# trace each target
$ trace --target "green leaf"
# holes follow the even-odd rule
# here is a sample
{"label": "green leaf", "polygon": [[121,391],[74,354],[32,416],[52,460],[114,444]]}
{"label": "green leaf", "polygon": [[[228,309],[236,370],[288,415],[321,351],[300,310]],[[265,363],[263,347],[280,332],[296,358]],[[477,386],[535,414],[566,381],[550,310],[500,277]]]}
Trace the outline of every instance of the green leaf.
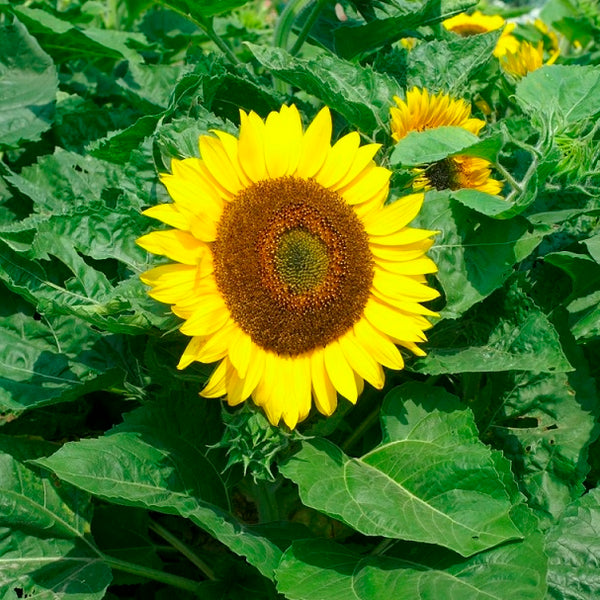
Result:
{"label": "green leaf", "polygon": [[161,0],[161,4],[168,7],[185,16],[188,15],[194,19],[202,21],[206,18],[225,13],[246,4],[249,0],[202,0],[202,2],[197,2],[193,0]]}
{"label": "green leaf", "polygon": [[122,381],[125,367],[123,340],[98,334],[75,317],[63,317],[35,319],[33,308],[9,291],[3,289],[0,325],[0,408],[4,418],[11,418],[28,409],[76,399],[93,390],[105,389]]}
{"label": "green leaf", "polygon": [[540,600],[544,597],[546,560],[541,547],[540,536],[533,535],[523,543],[513,543],[477,555],[466,561],[454,559],[450,564],[436,564],[434,560],[428,561],[425,552],[422,560],[365,556],[330,540],[294,542],[284,555],[277,572],[278,589],[291,600],[314,600],[321,597],[330,600],[386,600],[390,598],[405,598],[413,600],[428,600],[442,597],[446,600],[513,600]]}
{"label": "green leaf", "polygon": [[599,435],[596,420],[600,412],[600,404],[594,384],[579,358],[574,364],[578,368],[574,373],[553,375],[529,373],[507,374],[504,379],[495,379],[493,383],[494,401],[487,409],[487,413],[498,407],[494,421],[489,427],[489,431],[500,444],[508,458],[512,460],[515,473],[530,505],[547,526],[551,524],[571,501],[577,498],[584,490],[583,482],[589,470],[587,460],[588,446]]}
{"label": "green leaf", "polygon": [[10,18],[0,14],[0,147],[15,147],[19,142],[39,140],[42,133],[50,128],[53,120],[58,82],[56,70],[52,60],[41,48],[35,38],[30,35],[24,25],[15,18],[9,23]]}
{"label": "green leaf", "polygon": [[395,12],[401,14],[385,19],[379,19],[360,26],[340,26],[335,32],[335,39],[336,49],[342,57],[350,59],[360,54],[394,42],[407,35],[407,33],[419,27],[434,24],[461,12],[474,5],[474,0],[428,0],[415,7],[413,3],[405,3]]}
{"label": "green leaf", "polygon": [[451,192],[451,197],[459,202],[464,206],[487,216],[503,218],[504,213],[512,207],[504,198],[485,193],[474,189],[461,189]]}
{"label": "green leaf", "polygon": [[464,319],[451,323],[441,323],[432,334],[427,356],[417,360],[411,368],[421,373],[432,375],[447,373],[509,371],[564,372],[573,370],[562,349],[558,334],[543,312],[516,286],[512,286],[508,291],[497,293],[485,301],[476,312],[465,315]]}
{"label": "green leaf", "polygon": [[378,128],[388,130],[389,110],[393,96],[399,92],[398,86],[391,78],[377,73],[370,68],[353,64],[329,54],[324,54],[313,60],[296,59],[282,49],[264,47],[252,44],[247,44],[257,60],[275,76],[315,96],[331,108],[339,113],[351,124],[366,132],[370,132]]}
{"label": "green leaf", "polygon": [[50,452],[49,446],[0,436],[0,484],[3,500],[0,504],[0,589],[12,597],[38,596],[69,600],[101,599],[111,580],[111,572],[100,556],[89,535],[91,508],[89,496],[67,484],[62,484],[54,478],[40,474],[39,469],[26,466],[21,461]]}
{"label": "green leaf", "polygon": [[121,505],[142,507],[169,514],[177,514],[190,520],[225,544],[234,552],[244,557],[265,576],[272,577],[281,554],[280,550],[271,542],[240,523],[227,512],[228,504],[227,493],[218,471],[225,466],[219,454],[209,453],[207,445],[216,442],[219,429],[215,420],[206,418],[207,404],[198,398],[146,406],[128,415],[124,423],[100,438],[68,443],[52,456],[38,463],[51,470],[61,479],[79,487],[98,497]]}
{"label": "green leaf", "polygon": [[[514,485],[509,492],[504,485],[510,469],[507,463],[501,465],[504,474],[501,478],[498,471],[500,464],[487,447],[479,442],[473,425],[458,432],[446,421],[447,413],[436,408],[438,398],[444,403],[453,402],[453,410],[461,410],[459,401],[441,390],[414,383],[393,389],[387,396],[382,411],[386,436],[382,444],[359,459],[350,458],[328,440],[320,439],[302,442],[302,449],[281,467],[282,474],[297,483],[303,503],[344,522],[363,534],[432,543],[449,548],[466,557],[508,540],[522,536],[510,517]],[[441,432],[432,438],[423,420],[439,424]],[[410,422],[410,430],[389,426],[389,420]],[[416,404],[427,408],[413,408]]]}
{"label": "green leaf", "polygon": [[595,488],[568,507],[558,521],[547,533],[546,550],[549,559],[548,570],[549,597],[558,600],[588,600],[600,596],[600,574],[596,566],[600,558],[600,490]]}
{"label": "green leaf", "polygon": [[413,131],[397,143],[390,157],[391,165],[400,164],[404,166],[416,166],[436,162],[461,151],[477,143],[480,139],[475,135],[461,127],[444,126],[422,131]]}
{"label": "green leaf", "polygon": [[24,21],[46,51],[58,62],[66,62],[76,57],[80,58],[85,57],[89,60],[96,61],[100,59],[126,59],[136,63],[143,62],[143,58],[139,52],[131,47],[132,42],[139,47],[147,47],[146,39],[141,33],[103,29],[91,27],[79,27],[67,20],[59,18],[43,9],[18,6],[13,9],[20,19]]}
{"label": "green leaf", "polygon": [[420,43],[408,53],[407,75],[407,89],[415,86],[427,89],[434,92],[440,90],[451,93],[458,98],[463,97],[470,81],[475,78],[477,72],[481,69],[491,60],[500,32],[492,32],[465,37],[454,36],[452,40],[432,40]]}
{"label": "green leaf", "polygon": [[441,313],[444,318],[456,318],[500,287],[513,271],[513,266],[528,255],[541,241],[546,231],[529,232],[529,225],[526,219],[517,216],[504,222],[478,214],[453,200],[449,193],[428,192],[420,214],[414,222],[423,228],[440,231],[429,254],[438,267],[437,277],[446,295],[446,304]]}
{"label": "green leaf", "polygon": [[519,82],[516,89],[515,98],[524,111],[530,114],[533,119],[538,122],[542,119],[560,129],[595,116],[600,110],[600,73],[596,67],[571,65],[550,65],[541,68],[529,74]]}

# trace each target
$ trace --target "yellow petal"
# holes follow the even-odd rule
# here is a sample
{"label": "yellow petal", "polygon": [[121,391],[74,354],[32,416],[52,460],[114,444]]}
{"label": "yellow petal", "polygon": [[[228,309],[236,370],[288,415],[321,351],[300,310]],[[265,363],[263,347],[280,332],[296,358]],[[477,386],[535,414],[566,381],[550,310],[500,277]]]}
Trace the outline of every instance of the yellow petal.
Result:
{"label": "yellow petal", "polygon": [[440,293],[436,290],[416,281],[413,277],[396,274],[377,268],[373,270],[373,280],[372,285],[383,294],[396,298],[404,298],[408,300],[427,301],[439,297]]}
{"label": "yellow petal", "polygon": [[291,107],[283,106],[280,112],[271,112],[268,116],[265,123],[265,160],[268,173],[271,178],[277,178],[291,173],[296,169],[302,137],[302,126],[300,116],[295,106]]}
{"label": "yellow petal", "polygon": [[253,343],[249,335],[248,335],[239,328],[238,329],[229,349],[229,358],[241,378],[246,377],[247,370],[249,365]]}
{"label": "yellow petal", "polygon": [[247,114],[240,109],[240,125],[238,149],[238,155],[240,164],[245,174],[251,181],[256,182],[267,178],[267,173],[265,159],[265,125],[262,119],[254,112]]}
{"label": "yellow petal", "polygon": [[186,299],[195,294],[197,286],[197,275],[198,271],[198,267],[178,264],[171,264],[157,267],[141,275],[140,278],[144,283],[154,287],[147,293],[153,298],[161,302],[173,304],[182,299]]}
{"label": "yellow petal", "polygon": [[375,261],[379,264],[385,266],[386,270],[396,273],[405,275],[428,274],[437,272],[437,266],[431,259],[425,256],[421,256],[412,260],[405,260]]}
{"label": "yellow petal", "polygon": [[251,182],[242,169],[239,162],[238,145],[238,138],[231,134],[218,130],[211,130],[219,139],[223,145],[223,148],[227,155],[235,171],[237,177],[244,187],[248,186]]}
{"label": "yellow petal", "polygon": [[154,231],[135,240],[137,244],[146,250],[154,254],[163,255],[177,262],[189,265],[196,265],[200,260],[203,254],[207,252],[206,246],[188,232],[178,230]]}
{"label": "yellow petal", "polygon": [[404,361],[398,349],[386,335],[372,326],[367,320],[363,318],[354,325],[353,330],[360,343],[375,360],[384,366],[394,369],[399,370],[404,367]]}
{"label": "yellow petal", "polygon": [[354,404],[357,401],[358,395],[354,374],[345,357],[338,341],[334,341],[326,346],[323,351],[325,368],[332,383],[339,393]]}
{"label": "yellow petal", "polygon": [[428,248],[433,244],[433,240],[429,239],[439,231],[433,231],[408,227],[396,232],[388,235],[374,236],[369,236],[370,243],[378,245],[389,246],[410,246],[414,244],[420,243]]}
{"label": "yellow petal", "polygon": [[206,177],[206,170],[200,159],[194,158],[181,160],[173,159],[171,163],[172,174],[161,174],[160,179],[177,205],[183,207],[194,214],[201,214],[213,220],[219,220],[224,204],[224,196],[219,186],[214,185],[210,178]]}
{"label": "yellow petal", "polygon": [[285,377],[282,376],[280,389],[282,394],[286,394],[287,398],[282,415],[283,420],[290,429],[294,429],[297,423],[305,419],[310,412],[311,402],[310,362],[307,356],[297,356],[293,357],[286,357],[285,362],[286,366]]}
{"label": "yellow petal", "polygon": [[388,205],[382,210],[365,219],[363,222],[366,232],[370,235],[388,235],[399,231],[414,219],[420,211],[424,198],[424,194],[420,193],[406,196],[397,200],[392,204]]}
{"label": "yellow petal", "polygon": [[169,226],[184,230],[189,230],[190,224],[189,213],[183,213],[173,204],[160,204],[147,209],[142,212],[144,215],[161,221]]}
{"label": "yellow petal", "polygon": [[237,329],[237,325],[230,319],[219,329],[204,339],[204,341],[200,346],[196,348],[196,356],[195,360],[205,363],[211,363],[220,360],[226,356],[232,341],[234,334]]}
{"label": "yellow petal", "polygon": [[226,392],[227,361],[223,360],[214,371],[206,385],[200,393],[201,396],[208,398],[216,398],[224,396]]}
{"label": "yellow petal", "polygon": [[199,139],[199,147],[203,162],[208,170],[221,186],[234,195],[238,193],[243,187],[237,175],[237,169],[232,163],[220,140],[203,134]]}
{"label": "yellow petal", "polygon": [[384,333],[399,339],[416,342],[421,341],[427,341],[423,331],[424,325],[430,325],[426,320],[418,318],[416,315],[409,316],[404,314],[383,302],[371,296],[366,305],[364,311],[365,318],[375,327]]}
{"label": "yellow petal", "polygon": [[327,374],[322,351],[314,351],[311,355],[311,378],[314,401],[317,408],[323,415],[330,416],[335,410],[337,406],[337,393]]}
{"label": "yellow petal", "polygon": [[394,296],[394,297],[383,294],[377,290],[373,290],[373,295],[391,306],[405,313],[412,313],[418,315],[425,315],[435,317],[439,317],[439,314],[423,306],[422,304],[408,300],[403,297]]}
{"label": "yellow petal", "polygon": [[360,137],[357,132],[353,132],[343,137],[334,144],[329,151],[328,155],[323,165],[314,178],[319,183],[324,187],[330,188],[343,179],[350,169],[355,159],[360,143]]}
{"label": "yellow petal", "polygon": [[381,146],[380,144],[369,144],[359,147],[357,151],[352,165],[344,177],[339,180],[333,187],[334,190],[340,189],[349,185],[365,171],[369,166],[373,165],[372,159]]}
{"label": "yellow petal", "polygon": [[176,368],[180,370],[184,369],[188,366],[193,362],[197,360],[196,356],[203,343],[204,337],[194,336],[187,345]]}
{"label": "yellow petal", "polygon": [[351,330],[340,338],[339,342],[345,357],[350,366],[359,376],[367,381],[377,389],[382,389],[384,384],[385,379],[383,371],[380,364],[369,354],[358,340],[353,330]]}
{"label": "yellow petal", "polygon": [[363,204],[376,199],[379,201],[386,198],[389,192],[389,180],[392,172],[383,167],[372,165],[364,170],[362,174],[344,188],[338,190],[341,195],[348,204],[353,205]]}
{"label": "yellow petal", "polygon": [[201,297],[198,302],[198,306],[190,318],[182,325],[180,329],[185,335],[196,336],[205,336],[215,332],[223,326],[230,318],[229,312],[225,306],[221,297],[217,294]]}
{"label": "yellow petal", "polygon": [[314,176],[322,166],[329,152],[332,129],[332,125],[331,116],[328,107],[323,107],[309,126],[304,134],[297,167],[296,174],[303,178],[309,178]]}
{"label": "yellow petal", "polygon": [[242,378],[237,371],[231,376],[228,387],[228,403],[232,406],[236,405],[245,400],[252,394],[263,377],[266,353],[257,346],[252,344],[249,362],[246,375]]}
{"label": "yellow petal", "polygon": [[252,395],[255,403],[259,406],[263,408],[271,424],[276,425],[280,422],[284,407],[283,404],[284,399],[278,393],[279,361],[279,357],[271,352],[265,352],[264,373]]}

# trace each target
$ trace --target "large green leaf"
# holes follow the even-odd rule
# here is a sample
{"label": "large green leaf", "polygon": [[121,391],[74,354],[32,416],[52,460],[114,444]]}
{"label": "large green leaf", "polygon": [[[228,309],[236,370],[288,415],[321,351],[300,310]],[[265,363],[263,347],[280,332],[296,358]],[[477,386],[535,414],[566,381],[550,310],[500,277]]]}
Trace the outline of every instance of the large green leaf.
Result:
{"label": "large green leaf", "polygon": [[590,600],[600,595],[600,574],[597,565],[600,560],[600,490],[595,488],[568,507],[558,521],[547,533],[546,550],[548,557],[548,575],[549,597],[555,600]]}
{"label": "large green leaf", "polygon": [[22,23],[15,18],[6,17],[0,13],[0,148],[16,146],[19,142],[38,140],[43,132],[50,128],[53,119],[58,82],[56,69],[52,60],[40,47],[36,39],[32,37]]}
{"label": "large green leaf", "polygon": [[93,390],[105,389],[122,381],[126,365],[124,340],[118,337],[104,336],[94,331],[82,321],[74,317],[59,317],[35,318],[33,306],[29,305],[7,290],[3,288],[0,324],[0,408],[3,418],[10,419],[27,409],[75,399]]}
{"label": "large green leaf", "polygon": [[341,114],[351,124],[366,132],[370,132],[377,128],[388,129],[389,111],[393,96],[399,92],[398,86],[391,78],[375,72],[371,68],[353,64],[329,54],[324,54],[315,59],[309,60],[297,59],[281,49],[264,47],[252,44],[248,44],[256,59],[275,76],[317,97],[331,108]]}
{"label": "large green leaf", "polygon": [[101,599],[111,580],[111,573],[89,535],[91,508],[89,496],[72,486],[58,482],[55,478],[41,474],[39,469],[23,465],[23,461],[52,451],[47,445],[0,437],[0,486],[3,500],[0,504],[0,594],[3,598],[32,597],[72,600]]}
{"label": "large green leaf", "polygon": [[499,31],[463,37],[456,36],[450,40],[432,40],[420,43],[409,53],[407,61],[407,85],[409,89],[414,86],[425,88],[433,92],[441,90],[451,93],[457,97],[463,97],[469,82],[492,58],[492,53],[499,36]]}
{"label": "large green leaf", "polygon": [[422,26],[430,25],[441,21],[465,10],[474,4],[474,0],[427,0],[415,6],[412,2],[403,3],[392,17],[375,20],[362,26],[342,26],[335,30],[335,45],[340,55],[349,59],[357,55],[394,42],[407,35],[410,31]]}
{"label": "large green leaf", "polygon": [[526,112],[530,114],[535,121],[543,119],[561,129],[565,127],[595,116],[600,110],[600,72],[596,67],[590,66],[585,67],[573,65],[550,65],[541,68],[528,74],[517,86],[515,96],[516,100]]}
{"label": "large green leaf", "polygon": [[[382,444],[359,459],[350,458],[331,442],[321,439],[302,442],[302,449],[281,467],[283,474],[297,483],[304,503],[346,523],[363,534],[438,544],[468,556],[508,540],[520,537],[521,533],[509,517],[516,489],[510,479],[508,463],[499,461],[478,439],[471,414],[460,405],[457,398],[439,389],[412,383],[395,389],[387,395],[382,414],[385,436]],[[461,427],[456,427],[457,416],[450,411],[460,412]]]}
{"label": "large green leaf", "polygon": [[458,321],[441,323],[430,337],[431,345],[426,356],[416,361],[412,368],[419,372],[432,375],[447,373],[509,371],[514,370],[557,373],[573,370],[562,349],[558,334],[543,312],[514,284],[508,290],[497,292]]}
{"label": "large green leaf", "polygon": [[493,421],[482,425],[499,444],[513,463],[513,468],[523,491],[527,495],[529,505],[536,510],[545,525],[552,523],[570,502],[578,497],[584,490],[583,483],[589,471],[588,458],[588,446],[597,438],[599,431],[597,420],[600,413],[600,403],[594,383],[580,354],[581,350],[574,347],[570,357],[577,369],[574,373],[556,375],[527,373],[513,373],[493,380],[491,401],[487,400],[482,408],[485,414],[494,413]]}
{"label": "large green leaf", "polygon": [[142,507],[157,511],[186,517],[228,546],[234,552],[243,556],[267,577],[272,577],[281,554],[277,546],[239,522],[228,511],[228,498],[219,470],[225,466],[217,452],[208,453],[207,445],[218,441],[219,428],[214,418],[208,419],[206,403],[198,398],[151,405],[135,411],[120,425],[101,438],[80,441],[67,444],[51,457],[38,461],[41,465],[52,470],[59,478],[83,489],[94,495],[118,504]]}
{"label": "large green leaf", "polygon": [[542,551],[540,536],[534,534],[524,542],[513,543],[477,555],[468,560],[455,559],[449,564],[437,564],[430,548],[430,559],[424,554],[421,560],[412,558],[408,560],[360,555],[354,550],[330,541],[296,541],[286,552],[277,571],[278,589],[291,600],[386,600],[390,598],[425,600],[440,598],[447,600],[539,600],[544,599],[546,559]]}
{"label": "large green leaf", "polygon": [[546,231],[530,231],[527,220],[518,216],[503,222],[477,213],[451,198],[450,193],[428,192],[421,212],[415,223],[425,228],[440,231],[429,254],[438,267],[437,276],[446,295],[446,304],[441,313],[446,318],[456,318],[500,287],[513,271],[513,266],[528,255],[540,243]]}

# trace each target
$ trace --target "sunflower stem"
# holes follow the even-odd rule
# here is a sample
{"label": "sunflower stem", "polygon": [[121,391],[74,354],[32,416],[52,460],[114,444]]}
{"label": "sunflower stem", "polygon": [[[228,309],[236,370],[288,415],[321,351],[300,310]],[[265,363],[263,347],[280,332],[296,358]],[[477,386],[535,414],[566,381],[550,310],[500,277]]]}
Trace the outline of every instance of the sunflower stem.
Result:
{"label": "sunflower stem", "polygon": [[311,30],[319,15],[325,6],[331,0],[316,0],[314,7],[304,23],[296,40],[289,53],[295,56],[299,51]]}
{"label": "sunflower stem", "polygon": [[150,521],[149,528],[160,536],[189,560],[193,564],[209,579],[216,582],[218,579],[211,567],[208,566],[194,551],[171,532],[155,521]]}
{"label": "sunflower stem", "polygon": [[500,173],[505,180],[508,181],[512,188],[516,190],[522,194],[523,189],[520,183],[516,181],[508,171],[497,161],[494,166]]}
{"label": "sunflower stem", "polygon": [[163,0],[158,0],[158,3],[182,16],[203,31],[215,44],[229,60],[233,64],[240,65],[241,63],[230,47],[228,45],[214,30],[212,23],[212,18],[204,20],[197,19],[187,12],[177,8],[170,3],[168,3]]}
{"label": "sunflower stem", "polygon": [[132,563],[103,554],[101,554],[102,560],[109,566],[114,569],[124,572],[136,575],[181,589],[188,591],[200,596],[201,594],[200,582],[159,570]]}
{"label": "sunflower stem", "polygon": [[371,426],[377,422],[380,412],[380,407],[378,407],[370,413],[366,418],[352,433],[341,446],[341,449],[345,452],[355,444]]}
{"label": "sunflower stem", "polygon": [[262,523],[277,521],[280,519],[278,507],[274,492],[277,486],[261,479],[255,482],[253,493],[258,512],[259,522]]}
{"label": "sunflower stem", "polygon": [[382,555],[400,540],[384,538],[370,553],[372,555]]}

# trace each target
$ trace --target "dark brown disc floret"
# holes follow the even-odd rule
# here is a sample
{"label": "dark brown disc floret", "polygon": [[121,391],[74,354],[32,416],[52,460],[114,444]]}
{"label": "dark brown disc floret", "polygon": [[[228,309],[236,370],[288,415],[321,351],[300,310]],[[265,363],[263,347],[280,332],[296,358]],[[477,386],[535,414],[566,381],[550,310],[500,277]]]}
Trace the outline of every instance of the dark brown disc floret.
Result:
{"label": "dark brown disc floret", "polygon": [[354,211],[339,195],[314,181],[291,177],[283,177],[256,183],[244,189],[226,206],[217,228],[217,238],[212,247],[217,285],[234,320],[260,347],[284,355],[294,356],[324,346],[340,337],[360,319],[369,296],[373,275],[372,256],[364,227]]}
{"label": "dark brown disc floret", "polygon": [[438,190],[444,190],[448,189],[455,190],[460,188],[461,186],[458,180],[458,168],[456,163],[451,158],[447,158],[432,164],[424,171],[432,187]]}

